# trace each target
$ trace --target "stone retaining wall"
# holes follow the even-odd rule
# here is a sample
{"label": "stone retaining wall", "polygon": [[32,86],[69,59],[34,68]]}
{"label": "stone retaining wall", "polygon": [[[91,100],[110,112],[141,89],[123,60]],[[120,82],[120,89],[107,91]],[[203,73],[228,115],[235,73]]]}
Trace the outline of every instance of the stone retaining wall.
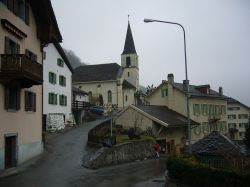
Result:
{"label": "stone retaining wall", "polygon": [[137,141],[133,142],[129,142],[121,144],[116,145],[111,148],[104,147],[97,151],[95,155],[88,161],[82,164],[86,167],[90,168],[95,169],[106,166],[114,165],[127,162],[131,162],[137,160],[143,160],[146,158],[151,158],[156,156],[156,154],[153,148],[154,142],[152,141]]}

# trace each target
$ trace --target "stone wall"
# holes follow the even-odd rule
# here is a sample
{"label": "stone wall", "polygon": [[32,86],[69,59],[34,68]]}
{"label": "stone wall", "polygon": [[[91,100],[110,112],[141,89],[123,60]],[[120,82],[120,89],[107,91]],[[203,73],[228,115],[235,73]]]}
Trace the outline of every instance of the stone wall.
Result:
{"label": "stone wall", "polygon": [[130,162],[138,160],[143,160],[146,158],[151,158],[156,156],[156,154],[153,148],[154,142],[152,141],[137,141],[133,142],[129,142],[121,144],[116,145],[111,148],[104,147],[97,151],[95,155],[88,161],[82,164],[86,167],[90,168],[95,169],[106,166],[114,165],[122,163]]}

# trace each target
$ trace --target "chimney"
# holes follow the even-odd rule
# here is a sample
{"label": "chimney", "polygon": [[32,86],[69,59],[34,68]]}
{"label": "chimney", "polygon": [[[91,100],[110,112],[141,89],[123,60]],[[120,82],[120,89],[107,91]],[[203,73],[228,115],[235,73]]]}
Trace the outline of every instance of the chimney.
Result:
{"label": "chimney", "polygon": [[219,96],[222,96],[223,94],[223,88],[221,87],[219,87]]}
{"label": "chimney", "polygon": [[187,83],[189,86],[188,82],[189,84],[189,80],[183,80],[183,90],[186,91],[187,91]]}
{"label": "chimney", "polygon": [[174,82],[174,76],[171,72],[171,74],[168,74],[168,82],[171,84],[175,83]]}

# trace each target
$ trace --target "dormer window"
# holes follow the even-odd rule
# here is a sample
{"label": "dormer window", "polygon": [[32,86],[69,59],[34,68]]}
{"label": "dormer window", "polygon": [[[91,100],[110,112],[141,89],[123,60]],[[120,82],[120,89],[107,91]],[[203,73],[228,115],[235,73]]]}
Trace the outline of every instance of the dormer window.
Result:
{"label": "dormer window", "polygon": [[130,57],[126,57],[126,67],[131,67],[131,58]]}

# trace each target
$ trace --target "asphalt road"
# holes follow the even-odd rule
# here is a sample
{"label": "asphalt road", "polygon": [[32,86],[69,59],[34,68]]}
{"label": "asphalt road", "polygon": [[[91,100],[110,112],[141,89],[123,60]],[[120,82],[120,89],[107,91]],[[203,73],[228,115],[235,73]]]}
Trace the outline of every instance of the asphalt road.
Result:
{"label": "asphalt road", "polygon": [[46,151],[40,159],[28,167],[22,172],[16,175],[0,179],[0,187],[86,187],[109,187],[116,186],[121,187],[132,186],[139,187],[152,186],[159,187],[164,185],[163,176],[165,169],[165,158],[141,161],[94,170],[88,169],[82,166],[82,160],[88,159],[97,149],[86,145],[88,131],[99,123],[98,121],[90,122],[75,128],[73,128],[66,132],[50,138],[49,141],[49,145]]}

